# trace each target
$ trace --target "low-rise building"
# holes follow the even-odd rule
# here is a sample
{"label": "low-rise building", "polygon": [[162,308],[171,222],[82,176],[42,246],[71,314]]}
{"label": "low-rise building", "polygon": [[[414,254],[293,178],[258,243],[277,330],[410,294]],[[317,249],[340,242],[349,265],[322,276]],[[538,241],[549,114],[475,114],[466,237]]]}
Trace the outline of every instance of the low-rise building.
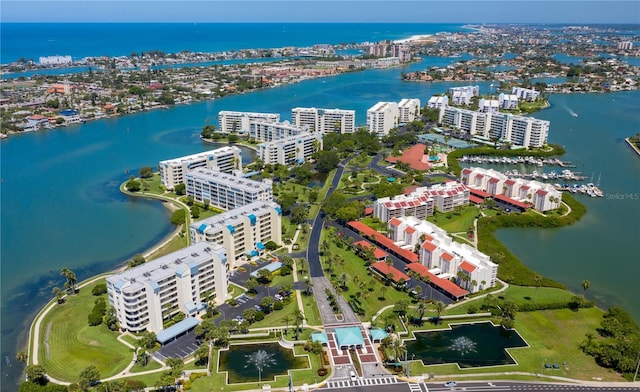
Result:
{"label": "low-rise building", "polygon": [[508,202],[512,200],[518,203],[523,203],[529,205],[536,210],[542,212],[555,209],[560,206],[562,198],[562,192],[559,191],[552,185],[533,180],[528,180],[520,178],[510,178],[502,173],[494,170],[475,167],[466,168],[461,171],[461,182],[472,190],[479,190],[487,193],[492,196],[501,196],[496,200]]}
{"label": "low-rise building", "polygon": [[205,168],[198,168],[188,172],[185,176],[186,194],[193,197],[195,201],[202,203],[206,202],[214,207],[229,211],[257,201],[271,201],[273,197],[271,180],[265,179],[262,181],[257,181]]}
{"label": "low-rise building", "polygon": [[534,89],[530,89],[521,87],[513,87],[512,90],[511,94],[516,95],[517,98],[520,99],[528,101],[533,101],[539,98],[540,92]]}
{"label": "low-rise building", "polygon": [[282,213],[280,206],[272,201],[257,201],[235,209],[191,224],[190,229],[191,242],[197,242],[202,241],[221,244],[226,250],[229,265],[227,269],[234,269],[260,255],[265,251],[265,244],[270,241],[280,245],[282,241],[281,237],[282,225],[281,217]]}
{"label": "low-rise building", "polygon": [[314,132],[295,136],[290,136],[280,140],[263,143],[257,146],[258,157],[262,160],[264,164],[272,164],[291,165],[297,163],[302,163],[309,160],[316,152],[322,149],[323,134],[320,132]]}
{"label": "low-rise building", "polygon": [[183,313],[187,316],[194,316],[206,310],[208,303],[222,304],[228,297],[227,258],[225,250],[220,244],[201,242],[145,263],[141,265],[107,277],[107,289],[110,305],[114,310],[121,330],[137,333],[147,330],[157,333],[163,330],[163,324],[178,314]]}
{"label": "low-rise building", "polygon": [[517,95],[513,94],[509,94],[501,93],[498,100],[500,109],[511,110],[519,109],[518,108],[519,97]]}
{"label": "low-rise building", "polygon": [[160,161],[158,166],[162,185],[169,190],[175,189],[175,186],[185,181],[183,176],[191,170],[202,167],[226,173],[230,173],[234,170],[242,170],[242,153],[239,147],[233,146],[226,146],[217,149],[168,160]]}

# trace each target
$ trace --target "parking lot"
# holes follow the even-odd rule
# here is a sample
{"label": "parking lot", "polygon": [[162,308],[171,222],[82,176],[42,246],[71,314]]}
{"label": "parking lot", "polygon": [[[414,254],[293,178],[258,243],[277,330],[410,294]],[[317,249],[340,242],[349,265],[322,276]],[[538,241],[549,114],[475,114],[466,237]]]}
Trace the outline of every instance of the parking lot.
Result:
{"label": "parking lot", "polygon": [[200,345],[200,341],[197,341],[195,332],[193,330],[166,344],[153,354],[154,356],[163,361],[167,358],[185,358],[197,350]]}

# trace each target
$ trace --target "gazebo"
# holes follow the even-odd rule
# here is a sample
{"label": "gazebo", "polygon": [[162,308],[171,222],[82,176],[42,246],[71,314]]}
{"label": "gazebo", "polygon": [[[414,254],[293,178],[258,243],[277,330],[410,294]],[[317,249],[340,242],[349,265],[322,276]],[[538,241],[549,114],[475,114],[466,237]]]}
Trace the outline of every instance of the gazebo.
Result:
{"label": "gazebo", "polygon": [[364,340],[361,331],[359,327],[353,326],[355,327],[348,327],[336,328],[335,331],[338,347],[341,349],[358,348],[364,346]]}
{"label": "gazebo", "polygon": [[311,334],[311,340],[314,342],[319,342],[324,346],[328,345],[329,340],[327,334],[322,332],[316,332]]}
{"label": "gazebo", "polygon": [[380,342],[380,341],[388,336],[387,332],[383,329],[378,328],[374,328],[369,330],[371,340],[373,343]]}

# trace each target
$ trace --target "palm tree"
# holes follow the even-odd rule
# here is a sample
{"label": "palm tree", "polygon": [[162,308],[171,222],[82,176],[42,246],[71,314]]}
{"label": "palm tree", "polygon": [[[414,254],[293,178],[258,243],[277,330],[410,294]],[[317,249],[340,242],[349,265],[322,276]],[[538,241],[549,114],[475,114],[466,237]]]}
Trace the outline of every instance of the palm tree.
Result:
{"label": "palm tree", "polygon": [[421,322],[423,317],[426,309],[426,305],[424,301],[420,300],[418,303],[416,310],[417,310],[418,314],[418,318],[421,324]]}
{"label": "palm tree", "polygon": [[484,290],[486,285],[486,280],[483,280],[479,283],[481,283],[481,290]]}
{"label": "palm tree", "polygon": [[380,289],[381,293],[381,297],[384,301],[385,297],[385,293],[388,287],[385,285],[383,285]]}
{"label": "palm tree", "polygon": [[307,295],[307,296],[311,294],[311,287],[313,287],[313,284],[310,278],[306,277],[304,282],[305,286],[305,295]]}
{"label": "palm tree", "polygon": [[590,281],[588,280],[583,280],[582,282],[583,294],[583,298],[585,298],[587,289],[590,287]]}
{"label": "palm tree", "polygon": [[67,282],[66,281],[66,285],[71,291],[71,293],[75,293],[75,284],[77,283],[77,279],[75,273],[69,269],[65,267],[61,269],[60,274],[66,278]]}
{"label": "palm tree", "polygon": [[286,325],[285,334],[289,333],[288,332],[288,328],[289,322],[290,322],[292,321],[292,317],[288,315],[287,315],[283,317],[284,322],[285,320]]}
{"label": "palm tree", "polygon": [[542,277],[540,275],[536,274],[535,274],[533,278],[535,283],[536,288],[535,293],[534,300],[538,299],[537,298],[537,293],[542,281]]}
{"label": "palm tree", "polygon": [[393,341],[390,347],[391,354],[393,355],[394,359],[397,363],[401,361],[403,356],[404,356],[406,361],[407,348],[403,341],[398,337],[396,337]]}
{"label": "palm tree", "polygon": [[439,301],[436,301],[435,304],[434,304],[437,315],[436,324],[439,324],[441,316],[443,312],[446,308],[446,306],[443,302]]}
{"label": "palm tree", "polygon": [[425,275],[423,279],[425,283],[429,286],[430,290],[430,297],[428,298],[432,299],[432,295],[433,287],[431,284],[431,280],[429,275]]}
{"label": "palm tree", "polygon": [[64,292],[64,291],[57,287],[52,288],[52,292],[54,295],[58,303],[60,304],[63,302]]}
{"label": "palm tree", "polygon": [[472,289],[472,293],[474,290],[475,286],[477,286],[477,284],[478,284],[476,280],[471,280],[470,285]]}

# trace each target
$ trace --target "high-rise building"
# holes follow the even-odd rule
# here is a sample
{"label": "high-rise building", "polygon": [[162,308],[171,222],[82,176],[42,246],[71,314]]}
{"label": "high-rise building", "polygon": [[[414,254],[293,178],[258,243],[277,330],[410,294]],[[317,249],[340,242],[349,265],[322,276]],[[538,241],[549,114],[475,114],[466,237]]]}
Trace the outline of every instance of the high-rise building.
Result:
{"label": "high-rise building", "polygon": [[355,110],[308,108],[304,108],[298,107],[292,109],[292,122],[296,125],[302,127],[308,127],[310,132],[317,131],[324,133],[329,133],[333,132],[340,133],[353,133],[355,130]]}
{"label": "high-rise building", "polygon": [[263,202],[259,201],[235,209],[191,224],[190,229],[191,242],[198,242],[202,241],[221,244],[225,248],[229,264],[228,269],[233,269],[263,254],[265,250],[265,244],[270,241],[280,245],[282,241],[281,237],[282,225],[281,218],[282,212],[280,206],[272,201]]}
{"label": "high-rise building", "polygon": [[229,211],[257,201],[271,201],[273,196],[271,180],[256,181],[249,179],[204,168],[199,168],[191,171],[185,175],[186,194],[193,197],[195,201],[202,203],[208,202],[211,206]]}
{"label": "high-rise building", "polygon": [[180,313],[190,316],[195,316],[206,310],[209,300],[219,305],[227,299],[227,258],[225,250],[220,244],[200,242],[141,265],[107,277],[107,290],[110,304],[113,308],[122,330],[138,333],[147,330],[157,333],[163,330],[163,323]]}
{"label": "high-rise building", "polygon": [[291,165],[297,163],[302,163],[309,160],[313,154],[322,149],[322,144],[323,136],[321,132],[313,132],[295,136],[291,136],[275,141],[263,143],[257,146],[258,157],[262,160],[264,164],[272,164]]}
{"label": "high-rise building", "polygon": [[271,113],[237,112],[239,111],[220,111],[218,117],[219,131],[226,133],[233,133],[231,132],[245,133],[249,131],[250,126],[250,122],[254,122],[258,121],[268,123],[275,123],[280,121],[280,115]]}
{"label": "high-rise building", "polygon": [[191,170],[202,167],[226,173],[230,173],[234,170],[242,170],[242,159],[240,147],[232,146],[226,146],[214,150],[159,162],[159,169],[162,185],[169,190],[175,189],[175,186],[184,182],[184,176]]}
{"label": "high-rise building", "polygon": [[398,124],[407,124],[413,122],[417,118],[419,118],[421,106],[420,105],[420,100],[416,98],[411,99],[405,98],[400,101],[398,105],[399,117]]}
{"label": "high-rise building", "polygon": [[272,123],[268,122],[252,121],[249,125],[249,136],[250,138],[260,142],[269,142],[279,140],[287,137],[300,135],[304,133],[308,132],[308,128],[291,124],[287,121],[280,123],[281,122]]}
{"label": "high-rise building", "polygon": [[367,126],[370,133],[375,133],[378,137],[382,137],[388,134],[390,130],[398,126],[399,116],[399,110],[397,102],[379,102],[367,110]]}

